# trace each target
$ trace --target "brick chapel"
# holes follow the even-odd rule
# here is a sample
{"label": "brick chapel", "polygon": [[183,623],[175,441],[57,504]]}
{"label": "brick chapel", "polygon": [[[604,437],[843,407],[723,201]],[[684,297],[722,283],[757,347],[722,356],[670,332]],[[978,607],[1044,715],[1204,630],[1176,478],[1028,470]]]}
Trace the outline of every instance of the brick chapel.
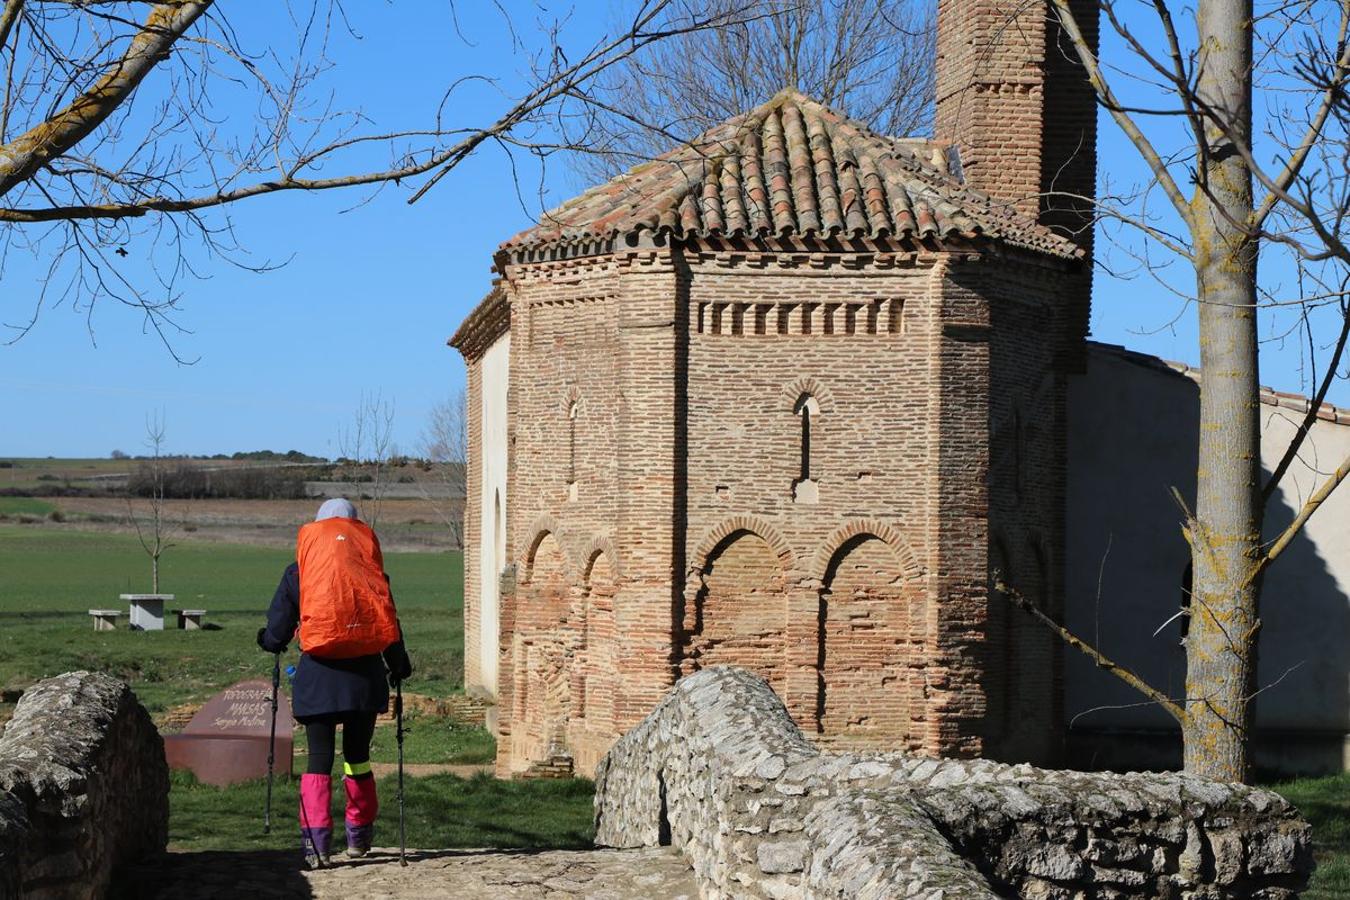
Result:
{"label": "brick chapel", "polygon": [[765,676],[804,732],[826,745],[1049,761],[1057,755],[1062,661],[1053,639],[989,592],[990,572],[1014,566],[1023,592],[1054,612],[1062,603],[1065,378],[1082,366],[1090,293],[1086,216],[1066,195],[1091,196],[1095,177],[1094,93],[1063,50],[1045,3],[945,0],[940,4],[935,140],[887,137],[792,90],[551,211],[495,254],[496,285],[450,341],[468,361],[469,445],[465,542],[466,684],[497,698],[498,768],[504,774],[561,763],[588,775],[614,740],[648,713],[677,678],[713,664],[740,664]]}

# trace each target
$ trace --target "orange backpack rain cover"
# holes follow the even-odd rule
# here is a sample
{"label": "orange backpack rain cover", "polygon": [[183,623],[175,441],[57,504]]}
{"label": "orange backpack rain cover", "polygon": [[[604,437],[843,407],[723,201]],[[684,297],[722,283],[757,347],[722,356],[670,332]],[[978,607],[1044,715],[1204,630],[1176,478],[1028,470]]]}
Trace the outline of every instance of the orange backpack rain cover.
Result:
{"label": "orange backpack rain cover", "polygon": [[341,659],[380,653],[400,638],[395,608],[385,575],[379,541],[367,524],[355,519],[331,518],[305,524],[299,531],[297,549],[300,589],[299,641],[303,651],[319,657]]}

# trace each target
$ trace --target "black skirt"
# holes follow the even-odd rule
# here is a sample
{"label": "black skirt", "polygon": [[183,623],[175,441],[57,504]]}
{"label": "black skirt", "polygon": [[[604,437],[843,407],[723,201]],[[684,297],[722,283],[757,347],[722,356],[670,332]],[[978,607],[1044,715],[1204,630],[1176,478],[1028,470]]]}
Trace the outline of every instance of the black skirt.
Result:
{"label": "black skirt", "polygon": [[383,659],[377,654],[346,659],[324,659],[306,654],[302,654],[292,684],[292,705],[295,718],[302,723],[314,717],[353,712],[383,713],[388,711],[389,691]]}

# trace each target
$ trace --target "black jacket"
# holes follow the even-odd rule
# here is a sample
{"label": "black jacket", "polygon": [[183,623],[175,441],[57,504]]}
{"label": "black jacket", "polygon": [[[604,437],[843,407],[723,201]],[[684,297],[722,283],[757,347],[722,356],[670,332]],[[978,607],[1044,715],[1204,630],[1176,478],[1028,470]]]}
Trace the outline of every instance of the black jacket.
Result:
{"label": "black jacket", "polygon": [[[303,652],[292,685],[292,701],[294,716],[301,722],[316,717],[349,712],[387,712],[390,691],[386,680],[386,659],[390,669],[396,668],[396,661],[407,656],[401,635],[400,640],[380,654],[344,659],[322,659]],[[268,612],[268,620],[261,642],[264,649],[274,653],[284,651],[295,633],[300,617],[300,599],[298,565],[292,562],[285,570]]]}

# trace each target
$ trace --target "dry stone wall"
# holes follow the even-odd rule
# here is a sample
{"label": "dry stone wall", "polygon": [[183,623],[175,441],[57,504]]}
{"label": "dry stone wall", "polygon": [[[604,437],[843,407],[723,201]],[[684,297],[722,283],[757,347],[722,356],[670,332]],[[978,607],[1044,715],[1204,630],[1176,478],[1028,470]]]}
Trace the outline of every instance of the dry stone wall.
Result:
{"label": "dry stone wall", "polygon": [[1047,770],[976,760],[939,760],[899,754],[822,753],[805,740],[765,681],[743,670],[717,666],[681,680],[647,719],[617,742],[597,771],[597,843],[620,848],[671,844],[683,850],[708,897],[997,898],[1282,898],[1295,896],[1311,871],[1310,828],[1291,805],[1272,792],[1177,774],[1110,775]]}
{"label": "dry stone wall", "polygon": [[146,711],[125,684],[101,673],[74,672],[47,679],[25,692],[0,738],[0,898],[35,900],[102,897],[108,893],[115,867],[165,848],[168,823],[168,773],[161,739]]}

